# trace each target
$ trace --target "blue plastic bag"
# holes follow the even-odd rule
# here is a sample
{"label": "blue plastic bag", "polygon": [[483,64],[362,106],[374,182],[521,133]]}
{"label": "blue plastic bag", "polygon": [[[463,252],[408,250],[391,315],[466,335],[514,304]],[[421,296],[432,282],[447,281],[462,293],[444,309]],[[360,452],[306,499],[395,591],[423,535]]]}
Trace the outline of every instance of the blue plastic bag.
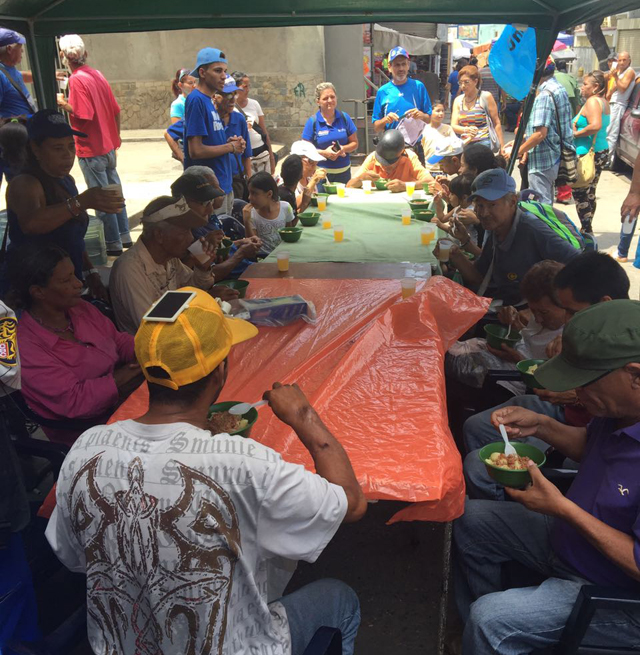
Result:
{"label": "blue plastic bag", "polygon": [[511,25],[507,25],[500,36],[491,49],[488,60],[491,72],[497,84],[509,95],[518,100],[523,100],[527,95],[533,81],[537,56],[535,28],[530,27],[522,32]]}

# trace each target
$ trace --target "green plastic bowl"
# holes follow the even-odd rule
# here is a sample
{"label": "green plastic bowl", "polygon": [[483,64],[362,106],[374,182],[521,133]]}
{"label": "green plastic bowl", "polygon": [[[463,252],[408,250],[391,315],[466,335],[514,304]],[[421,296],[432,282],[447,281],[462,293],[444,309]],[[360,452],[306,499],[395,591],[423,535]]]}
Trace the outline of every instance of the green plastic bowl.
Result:
{"label": "green plastic bowl", "polygon": [[318,193],[314,195],[313,195],[311,199],[310,205],[314,207],[318,207],[318,201],[317,203],[318,196],[323,196],[328,199],[329,194],[327,193]]}
{"label": "green plastic bowl", "polygon": [[375,181],[375,186],[377,190],[387,190],[388,188],[388,184],[389,180],[385,179],[379,179]]}
{"label": "green plastic bowl", "polygon": [[496,324],[489,324],[484,326],[484,331],[486,336],[487,342],[492,348],[500,350],[503,343],[512,348],[521,340],[521,336],[519,332],[512,329],[508,340],[506,336],[509,327]]}
{"label": "green plastic bowl", "polygon": [[[504,469],[487,463],[485,460],[490,458],[490,455],[495,452],[500,453],[504,453],[505,443],[502,441],[489,444],[480,449],[479,456],[485,465],[489,476],[497,482],[507,487],[522,488],[528,485],[531,481],[529,470],[517,470],[519,471]],[[532,460],[540,467],[546,462],[546,456],[542,451],[530,444],[510,441],[518,455],[528,457]]]}
{"label": "green plastic bowl", "polygon": [[216,282],[216,286],[226,286],[233,289],[237,290],[239,293],[239,298],[244,298],[246,294],[247,287],[249,286],[249,282],[245,280],[231,279]]}
{"label": "green plastic bowl", "polygon": [[217,256],[224,259],[228,258],[231,247],[233,245],[233,241],[229,238],[224,237],[217,251]]}
{"label": "green plastic bowl", "polygon": [[324,189],[327,194],[337,194],[337,184],[326,183],[322,185]]}
{"label": "green plastic bowl", "polygon": [[419,210],[413,212],[413,217],[417,220],[427,222],[431,222],[436,213],[432,210]]}
{"label": "green plastic bowl", "polygon": [[299,241],[302,235],[302,227],[287,227],[278,231],[283,241],[290,243]]}
{"label": "green plastic bowl", "polygon": [[528,359],[517,362],[516,366],[521,375],[523,381],[527,387],[535,389],[545,389],[537,380],[534,373],[529,373],[527,372],[530,367],[543,364],[547,360],[535,359]]}
{"label": "green plastic bowl", "polygon": [[321,214],[318,212],[305,212],[297,214],[301,224],[305,227],[312,227],[318,224]]}
{"label": "green plastic bowl", "polygon": [[[245,437],[249,437],[252,428],[258,418],[258,412],[256,408],[252,408],[245,414],[241,416],[249,421],[248,425],[244,429],[229,433],[233,435],[237,434]],[[229,401],[213,404],[209,407],[208,418],[214,413],[227,411],[232,407],[241,403],[238,401]]]}
{"label": "green plastic bowl", "polygon": [[422,199],[413,200],[409,201],[409,205],[413,211],[421,211],[428,210],[430,205],[432,201],[430,198],[426,198]]}

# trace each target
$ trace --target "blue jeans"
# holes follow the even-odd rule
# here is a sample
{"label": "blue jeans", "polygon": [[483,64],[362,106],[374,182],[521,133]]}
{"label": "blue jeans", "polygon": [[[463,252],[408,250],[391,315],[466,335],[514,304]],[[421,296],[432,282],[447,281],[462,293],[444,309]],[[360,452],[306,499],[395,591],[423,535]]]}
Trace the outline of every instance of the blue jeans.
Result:
{"label": "blue jeans", "polygon": [[[327,170],[327,182],[331,184],[340,183],[346,184],[351,178],[351,169],[349,169],[340,173],[333,173],[329,170]],[[317,190],[320,194],[324,192],[324,185],[321,181],[317,185]]]}
{"label": "blue jeans", "polygon": [[[456,602],[465,627],[463,635],[463,654],[468,655],[519,655],[546,648],[558,643],[580,589],[588,581],[558,559],[551,547],[550,535],[553,519],[527,509],[517,502],[499,503],[483,500],[471,500],[466,502],[464,515],[454,522],[453,531],[455,550],[454,578]],[[637,616],[621,611],[597,611],[583,642],[596,646],[640,646],[640,622]],[[503,590],[501,582],[502,564],[516,562],[548,578],[538,586]]]}
{"label": "blue jeans", "polygon": [[539,195],[541,203],[552,205],[555,199],[554,188],[555,182],[557,178],[559,169],[559,163],[546,170],[532,172],[529,167],[528,175],[529,188]]}
{"label": "blue jeans", "polygon": [[[116,158],[115,149],[106,154],[95,157],[79,158],[79,164],[88,187],[101,187],[113,184],[121,184],[116,168]],[[96,210],[96,215],[104,224],[106,246],[108,250],[122,250],[122,243],[131,243],[129,228],[129,222],[125,206],[118,214],[107,214]]]}
{"label": "blue jeans", "polygon": [[340,629],[342,635],[343,655],[352,655],[354,651],[354,644],[360,622],[360,607],[357,595],[347,584],[334,579],[324,579],[309,584],[294,592],[277,599],[286,609],[291,636],[292,650],[290,655],[302,655],[318,628],[325,626]]}
{"label": "blue jeans", "polygon": [[[501,405],[479,413],[471,417],[463,425],[463,438],[467,454],[464,460],[463,468],[468,497],[474,499],[505,500],[504,488],[493,480],[488,474],[484,463],[480,458],[478,454],[479,449],[488,444],[501,440],[499,433],[490,421],[491,414],[498,409],[506,407],[517,406],[548,416],[560,422],[564,422],[564,410],[562,406],[557,406],[542,400],[537,395],[524,395],[515,397]],[[548,448],[548,444],[534,437],[530,437],[518,441],[529,443],[544,452]]]}
{"label": "blue jeans", "polygon": [[620,239],[618,247],[618,257],[628,257],[629,251],[633,237],[635,233],[637,223],[637,219],[634,219],[632,226],[632,230],[630,234],[625,234],[621,227],[620,235]]}

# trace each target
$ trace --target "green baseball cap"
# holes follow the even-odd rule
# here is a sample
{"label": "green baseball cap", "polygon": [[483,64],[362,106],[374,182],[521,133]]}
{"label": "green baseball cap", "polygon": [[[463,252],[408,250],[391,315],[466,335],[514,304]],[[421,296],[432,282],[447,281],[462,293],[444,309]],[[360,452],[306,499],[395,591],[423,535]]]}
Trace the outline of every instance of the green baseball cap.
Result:
{"label": "green baseball cap", "polygon": [[534,374],[537,381],[550,391],[566,391],[584,386],[613,371],[633,362],[640,362],[640,302],[631,300],[615,300],[596,304],[577,313],[565,327],[562,339],[562,352],[539,367]]}

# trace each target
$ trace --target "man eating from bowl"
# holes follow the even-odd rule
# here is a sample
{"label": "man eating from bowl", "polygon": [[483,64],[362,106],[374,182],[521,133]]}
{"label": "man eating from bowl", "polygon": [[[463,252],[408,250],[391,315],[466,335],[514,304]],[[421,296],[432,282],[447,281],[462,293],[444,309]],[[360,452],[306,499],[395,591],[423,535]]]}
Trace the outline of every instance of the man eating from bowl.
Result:
{"label": "man eating from bowl", "polygon": [[341,628],[344,655],[351,655],[360,620],[358,597],[348,586],[336,580],[319,580],[285,596],[268,597],[270,586],[269,563],[275,558],[315,562],[342,523],[360,520],[367,508],[366,502],[347,455],[296,385],[276,385],[264,395],[276,417],[291,427],[312,457],[317,474],[283,460],[278,453],[256,441],[236,435],[212,434],[207,416],[226,383],[231,347],[255,336],[258,330],[248,322],[225,317],[216,301],[204,291],[187,286],[195,295],[173,322],[143,321],[135,337],[136,356],[149,385],[149,407],[144,416],[90,429],[77,440],[62,466],[56,494],[57,505],[47,529],[47,539],[65,566],[87,575],[88,636],[95,653],[269,653],[275,655],[298,655],[304,652],[315,631],[322,626]]}
{"label": "man eating from bowl", "polygon": [[[580,468],[566,497],[533,465],[529,468],[532,484],[523,490],[507,489],[508,495],[517,502],[502,503],[486,500],[467,500],[464,515],[454,523],[454,538],[457,554],[456,600],[464,628],[463,651],[476,655],[528,653],[557,644],[583,584],[594,584],[640,592],[640,487],[637,474],[640,458],[640,301],[615,300],[580,310],[564,329],[561,353],[538,368],[535,377],[551,392],[575,389],[579,400],[594,419],[586,428],[572,427],[520,407],[507,407],[496,411],[491,419],[495,426],[504,424],[510,438],[537,436],[580,463]],[[640,619],[624,611],[596,612],[582,644],[603,647],[638,645]],[[501,567],[508,562],[516,562],[548,578],[538,586],[502,590]]]}
{"label": "man eating from bowl", "polygon": [[415,182],[415,188],[427,188],[429,184],[436,181],[423,166],[415,153],[406,149],[403,135],[398,129],[389,129],[383,135],[378,143],[374,152],[369,154],[355,174],[346,186],[350,187],[361,188],[363,180],[369,180],[373,182],[380,179],[388,180],[387,188],[393,192],[401,192],[406,190],[406,182]]}

